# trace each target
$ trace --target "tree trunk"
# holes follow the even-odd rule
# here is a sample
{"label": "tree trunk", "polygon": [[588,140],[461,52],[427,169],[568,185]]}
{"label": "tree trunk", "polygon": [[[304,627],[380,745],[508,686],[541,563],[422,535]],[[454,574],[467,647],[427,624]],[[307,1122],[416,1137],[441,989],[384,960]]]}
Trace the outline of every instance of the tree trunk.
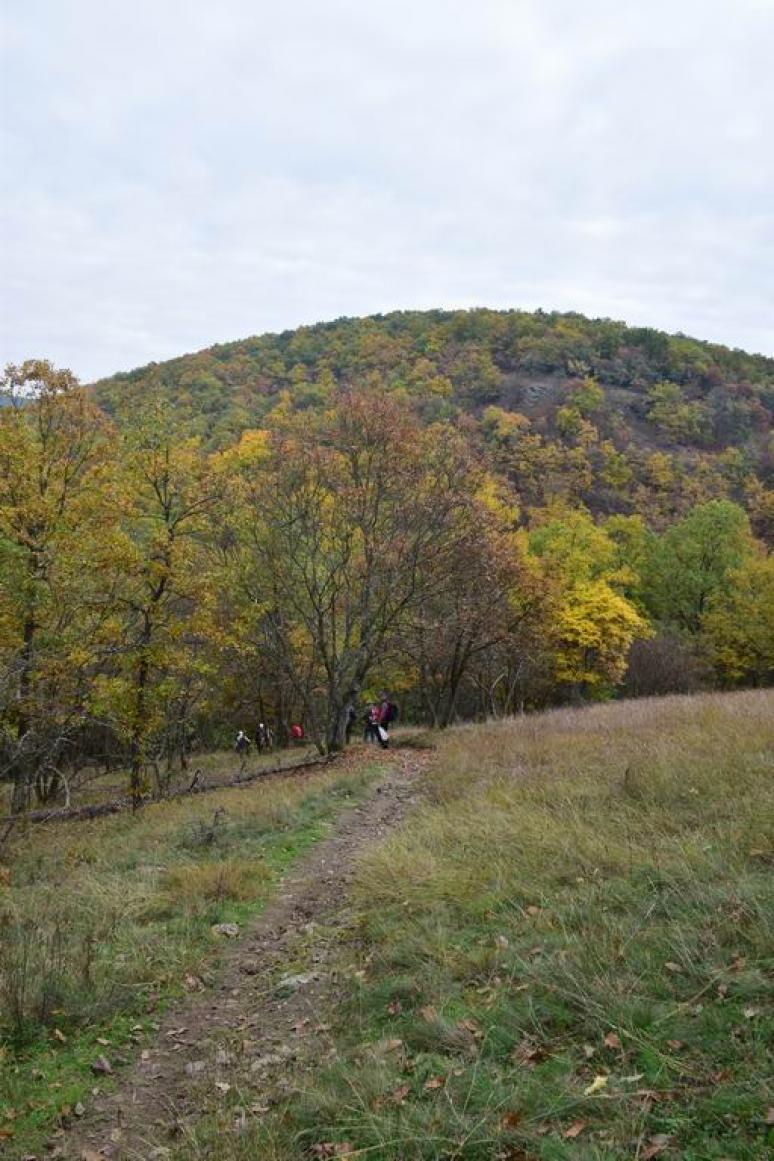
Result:
{"label": "tree trunk", "polygon": [[142,798],[142,778],[144,765],[145,749],[143,738],[145,711],[146,690],[149,670],[147,657],[144,646],[140,656],[137,674],[137,683],[135,691],[135,709],[130,746],[131,759],[130,768],[130,792],[134,810],[140,805]]}
{"label": "tree trunk", "polygon": [[[18,757],[13,769],[13,782],[12,813],[21,813],[29,807],[34,774],[32,757],[25,750],[25,740],[30,730],[29,703],[32,680],[32,664],[36,625],[34,606],[34,595],[25,617],[23,629],[23,645],[21,653],[21,666],[19,678],[19,699],[20,707],[17,722]],[[29,563],[33,584],[39,574],[39,564],[34,553]]]}

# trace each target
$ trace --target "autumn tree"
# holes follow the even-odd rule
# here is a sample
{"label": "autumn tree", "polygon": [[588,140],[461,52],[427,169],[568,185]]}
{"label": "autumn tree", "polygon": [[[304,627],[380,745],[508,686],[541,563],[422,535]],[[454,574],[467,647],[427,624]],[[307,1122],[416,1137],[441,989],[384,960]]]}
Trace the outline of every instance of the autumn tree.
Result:
{"label": "autumn tree", "polygon": [[[618,542],[584,510],[557,508],[542,515],[542,521],[530,533],[530,550],[539,559],[547,584],[551,586],[551,636],[555,682],[588,693],[595,693],[619,684],[624,677],[629,650],[634,640],[649,637],[651,630],[647,620],[624,594],[627,588],[637,584],[637,577],[630,563],[622,568],[620,535],[623,529],[617,525]],[[636,540],[636,528],[628,528],[623,539]]]}
{"label": "autumn tree", "polygon": [[136,804],[143,794],[145,768],[153,756],[152,745],[170,726],[170,712],[177,723],[193,698],[192,683],[198,672],[204,680],[207,670],[204,642],[210,627],[207,615],[212,588],[201,539],[206,529],[206,515],[217,494],[218,481],[197,438],[181,439],[175,429],[173,413],[160,396],[140,414],[123,420],[116,494],[121,531],[112,549],[113,584],[110,599],[115,614],[106,628],[107,640],[114,644],[112,667],[97,684],[93,697],[98,712],[110,720],[127,747],[130,767],[130,791]]}
{"label": "autumn tree", "polygon": [[712,658],[722,679],[729,684],[744,683],[762,685],[774,682],[774,556],[756,555],[750,557],[730,575],[728,586],[717,590],[710,599],[702,625],[703,634],[709,645]]}
{"label": "autumn tree", "polygon": [[422,428],[410,408],[380,393],[343,392],[333,407],[315,421],[292,413],[268,441],[266,460],[243,485],[249,518],[245,536],[243,585],[249,593],[264,650],[292,686],[296,701],[321,749],[334,750],[343,746],[348,712],[387,645],[419,601],[427,581],[426,560],[433,558],[438,568],[449,567],[458,541],[454,518],[468,503],[473,474],[465,439],[452,426]]}
{"label": "autumn tree", "polygon": [[89,657],[86,621],[80,617],[89,585],[88,546],[99,533],[101,471],[105,462],[106,420],[71,373],[35,359],[6,369],[1,386],[7,405],[0,409],[0,565],[4,582],[0,616],[0,640],[7,678],[3,694],[6,765],[14,783],[13,809],[25,809],[33,786],[43,798],[55,787],[57,754],[82,715],[82,690],[77,679]]}
{"label": "autumn tree", "polygon": [[418,599],[407,613],[400,637],[400,650],[415,672],[421,701],[432,725],[445,728],[455,720],[462,684],[475,670],[480,679],[485,656],[508,646],[511,655],[515,650],[518,631],[528,619],[539,615],[540,601],[536,579],[525,557],[524,543],[516,530],[516,508],[500,492],[495,480],[489,476],[456,514],[450,554],[439,558],[432,552],[421,561],[422,579]]}

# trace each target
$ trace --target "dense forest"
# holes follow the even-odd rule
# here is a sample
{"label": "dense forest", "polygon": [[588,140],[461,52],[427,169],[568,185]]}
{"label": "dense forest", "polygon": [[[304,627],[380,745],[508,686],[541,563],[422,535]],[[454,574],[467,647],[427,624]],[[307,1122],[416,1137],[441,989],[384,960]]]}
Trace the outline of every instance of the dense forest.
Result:
{"label": "dense forest", "polygon": [[0,418],[0,775],[12,781],[15,808],[59,797],[83,768],[99,760],[126,764],[133,796],[163,790],[169,769],[195,745],[210,745],[265,719],[282,736],[298,720],[323,752],[342,747],[349,709],[388,688],[407,718],[438,724],[577,700],[770,682],[774,673],[774,453],[774,360],[687,338],[577,315],[478,310],[390,315],[341,321],[224,345],[83,387],[42,361],[6,369]]}

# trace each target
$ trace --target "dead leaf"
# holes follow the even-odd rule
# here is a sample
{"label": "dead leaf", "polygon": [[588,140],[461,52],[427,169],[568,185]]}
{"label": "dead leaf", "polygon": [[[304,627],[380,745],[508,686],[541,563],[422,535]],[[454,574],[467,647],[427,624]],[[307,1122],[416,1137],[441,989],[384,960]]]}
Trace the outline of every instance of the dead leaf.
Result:
{"label": "dead leaf", "polygon": [[91,1063],[91,1071],[96,1074],[112,1074],[113,1069],[109,1061],[103,1056],[99,1056]]}
{"label": "dead leaf", "polygon": [[768,1108],[765,1123],[767,1127],[774,1126],[774,1106]]}
{"label": "dead leaf", "polygon": [[387,1040],[385,1046],[387,1051],[395,1051],[399,1049],[403,1046],[403,1041],[399,1038],[392,1038]]}
{"label": "dead leaf", "polygon": [[514,1051],[514,1057],[524,1063],[534,1063],[545,1059],[548,1054],[545,1047],[535,1044],[528,1040],[524,1040],[518,1045]]}
{"label": "dead leaf", "polygon": [[54,1028],[52,1035],[59,1041],[62,1042],[66,1042],[67,1038],[58,1028]]}
{"label": "dead leaf", "polygon": [[583,1120],[576,1120],[563,1134],[564,1139],[575,1139],[582,1133],[587,1123]]}
{"label": "dead leaf", "polygon": [[410,1084],[403,1084],[397,1088],[390,1094],[390,1098],[394,1104],[402,1105],[410,1092]]}
{"label": "dead leaf", "polygon": [[216,1081],[215,1084],[216,1089],[225,1094],[229,1092],[232,1086],[229,1083],[220,1081]]}
{"label": "dead leaf", "polygon": [[584,1095],[589,1096],[598,1092],[605,1088],[608,1082],[609,1077],[601,1074],[595,1077],[591,1084],[584,1089]]}
{"label": "dead leaf", "polygon": [[673,973],[682,973],[684,969],[680,964],[671,961],[667,961],[664,965],[665,969]]}
{"label": "dead leaf", "polygon": [[530,905],[525,908],[526,914],[530,916],[536,916],[540,914],[541,908],[535,905]]}
{"label": "dead leaf", "polygon": [[88,1149],[84,1149],[80,1155],[80,1161],[105,1161],[105,1157],[103,1153]]}
{"label": "dead leaf", "polygon": [[584,1044],[583,1048],[584,1054],[587,1059],[591,1059],[596,1053],[596,1049],[592,1046],[588,1044]]}
{"label": "dead leaf", "polygon": [[400,1000],[396,998],[389,1003],[387,1010],[390,1015],[399,1015],[402,1011],[402,1004]]}
{"label": "dead leaf", "polygon": [[671,1135],[663,1134],[658,1134],[651,1138],[649,1143],[641,1152],[640,1156],[643,1161],[650,1161],[650,1159],[656,1157],[668,1147],[672,1139]]}
{"label": "dead leaf", "polygon": [[684,1046],[684,1042],[676,1039],[671,1039],[667,1041],[667,1045],[674,1051],[680,1051]]}
{"label": "dead leaf", "polygon": [[12,1128],[4,1127],[0,1129],[0,1139],[8,1139],[12,1137],[14,1132]]}
{"label": "dead leaf", "polygon": [[447,1079],[443,1076],[435,1076],[424,1083],[424,1089],[430,1091],[439,1089],[444,1087]]}
{"label": "dead leaf", "polygon": [[517,1111],[508,1111],[500,1118],[500,1128],[507,1131],[514,1130],[518,1127],[522,1120],[522,1114]]}
{"label": "dead leaf", "polygon": [[743,1009],[743,1014],[746,1019],[752,1019],[756,1017],[760,1014],[761,1010],[760,1008],[754,1006],[750,1006]]}
{"label": "dead leaf", "polygon": [[105,1038],[101,1037],[97,1037],[95,1042],[102,1046],[109,1046],[111,1043],[111,1041]]}
{"label": "dead leaf", "polygon": [[617,1050],[622,1048],[622,1043],[619,1036],[614,1032],[609,1032],[604,1038],[604,1043],[606,1047]]}

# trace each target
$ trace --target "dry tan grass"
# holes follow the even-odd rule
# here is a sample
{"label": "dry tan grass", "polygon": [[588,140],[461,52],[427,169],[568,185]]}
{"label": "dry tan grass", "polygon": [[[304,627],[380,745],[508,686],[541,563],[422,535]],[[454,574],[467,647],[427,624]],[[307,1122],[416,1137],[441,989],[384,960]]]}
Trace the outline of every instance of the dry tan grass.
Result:
{"label": "dry tan grass", "polygon": [[265,895],[274,877],[264,863],[254,859],[236,859],[232,858],[215,862],[175,866],[166,870],[161,879],[161,897],[173,908],[196,913],[205,905],[214,902],[223,902],[227,900],[242,901],[261,898]]}

